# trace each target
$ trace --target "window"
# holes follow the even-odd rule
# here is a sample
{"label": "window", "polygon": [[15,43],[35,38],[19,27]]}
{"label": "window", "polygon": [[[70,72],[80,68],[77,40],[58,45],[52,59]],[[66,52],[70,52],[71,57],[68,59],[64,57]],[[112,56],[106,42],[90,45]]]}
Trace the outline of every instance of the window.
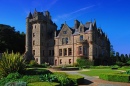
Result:
{"label": "window", "polygon": [[65,47],[64,52],[64,56],[67,56],[67,49]]}
{"label": "window", "polygon": [[80,28],[80,32],[82,32],[82,28]]}
{"label": "window", "polygon": [[35,50],[33,50],[33,55],[35,55]]}
{"label": "window", "polygon": [[44,49],[43,51],[43,57],[44,55]]}
{"label": "window", "polygon": [[66,38],[66,44],[68,44],[68,38]]}
{"label": "window", "polygon": [[62,64],[62,59],[60,59],[60,64]]}
{"label": "window", "polygon": [[72,49],[70,48],[68,48],[68,55],[72,55]]}
{"label": "window", "polygon": [[59,49],[59,56],[62,56],[62,49]]}
{"label": "window", "polygon": [[80,41],[84,40],[83,39],[83,35],[80,36]]}
{"label": "window", "polygon": [[52,50],[52,56],[54,56],[54,50]]}
{"label": "window", "polygon": [[63,34],[67,34],[67,31],[63,31]]}
{"label": "window", "polygon": [[71,59],[69,59],[69,64],[71,64]]}
{"label": "window", "polygon": [[62,38],[62,44],[65,44],[65,38]]}
{"label": "window", "polygon": [[83,48],[83,54],[86,55],[87,55],[87,47],[85,45]]}
{"label": "window", "polygon": [[79,46],[79,54],[82,54],[82,46]]}
{"label": "window", "polygon": [[62,44],[68,44],[68,38],[62,38]]}
{"label": "window", "polygon": [[35,45],[35,41],[33,41],[33,45]]}
{"label": "window", "polygon": [[49,50],[49,56],[51,56],[51,50]]}
{"label": "window", "polygon": [[35,33],[33,33],[33,37],[35,37]]}

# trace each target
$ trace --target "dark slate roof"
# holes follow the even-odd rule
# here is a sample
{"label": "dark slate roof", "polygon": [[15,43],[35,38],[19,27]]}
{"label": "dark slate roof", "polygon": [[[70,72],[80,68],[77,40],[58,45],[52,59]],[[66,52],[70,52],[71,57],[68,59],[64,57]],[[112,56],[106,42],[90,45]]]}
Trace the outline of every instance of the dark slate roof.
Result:
{"label": "dark slate roof", "polygon": [[57,37],[60,31],[61,30],[57,30],[56,33],[56,37]]}

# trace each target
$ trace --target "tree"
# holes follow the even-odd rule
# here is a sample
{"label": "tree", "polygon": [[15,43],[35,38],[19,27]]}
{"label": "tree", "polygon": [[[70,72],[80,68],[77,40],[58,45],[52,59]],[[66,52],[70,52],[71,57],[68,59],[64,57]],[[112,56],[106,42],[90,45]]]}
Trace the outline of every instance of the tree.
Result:
{"label": "tree", "polygon": [[127,62],[128,60],[129,59],[127,54],[125,54],[125,58]]}
{"label": "tree", "polygon": [[126,60],[124,54],[121,54],[121,60],[122,62],[126,62]]}
{"label": "tree", "polygon": [[119,52],[116,52],[116,61],[121,61],[121,59],[119,55]]}
{"label": "tree", "polygon": [[110,45],[110,57],[114,57],[115,56],[115,52],[113,46],[114,45]]}
{"label": "tree", "polygon": [[19,31],[15,31],[15,28],[8,25],[0,24],[0,53],[2,53],[6,51],[7,49],[9,53],[10,52],[13,52],[11,51],[17,52],[24,53],[25,49],[25,34],[22,32],[21,34]]}

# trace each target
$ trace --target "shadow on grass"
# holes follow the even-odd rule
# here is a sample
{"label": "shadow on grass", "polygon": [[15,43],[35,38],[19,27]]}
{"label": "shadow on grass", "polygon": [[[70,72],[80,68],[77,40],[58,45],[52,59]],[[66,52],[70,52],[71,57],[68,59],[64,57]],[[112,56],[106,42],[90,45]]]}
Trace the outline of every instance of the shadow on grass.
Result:
{"label": "shadow on grass", "polygon": [[80,84],[81,85],[89,85],[93,83],[92,81],[85,79],[84,78],[84,83]]}

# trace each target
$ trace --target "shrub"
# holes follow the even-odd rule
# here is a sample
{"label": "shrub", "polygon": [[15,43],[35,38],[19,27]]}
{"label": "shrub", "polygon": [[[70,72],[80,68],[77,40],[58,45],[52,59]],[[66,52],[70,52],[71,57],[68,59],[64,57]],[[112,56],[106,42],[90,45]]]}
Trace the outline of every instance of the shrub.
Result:
{"label": "shrub", "polygon": [[0,66],[1,70],[0,71],[2,75],[3,76],[7,76],[8,74],[16,72],[21,73],[25,70],[25,66],[24,61],[21,55],[19,54],[21,53],[18,53],[14,54],[13,51],[10,55],[8,52],[6,52],[2,54],[2,59],[0,61]]}
{"label": "shrub", "polygon": [[5,78],[10,79],[17,79],[21,78],[21,75],[17,72],[15,73],[11,73]]}
{"label": "shrub", "polygon": [[77,59],[77,63],[79,68],[88,67],[92,65],[93,65],[93,61],[91,61],[87,59]]}
{"label": "shrub", "polygon": [[31,60],[29,64],[31,66],[37,66],[38,64],[35,60]]}
{"label": "shrub", "polygon": [[46,74],[44,75],[40,75],[40,79],[41,81],[50,82],[57,82],[58,81],[56,76],[53,74]]}
{"label": "shrub", "polygon": [[40,69],[35,68],[31,69],[27,69],[24,73],[26,75],[39,75],[44,74],[53,73],[51,71],[44,69]]}
{"label": "shrub", "polygon": [[6,83],[11,82],[9,83],[13,82],[20,81],[21,75],[18,73],[12,73],[10,74],[6,77],[2,78],[0,81],[0,86],[4,86]]}
{"label": "shrub", "polygon": [[50,82],[52,83],[48,82],[34,82],[32,83],[28,83],[27,86],[60,86],[59,83],[58,83],[52,82],[54,83]]}
{"label": "shrub", "polygon": [[109,66],[90,66],[91,69],[109,69],[111,67]]}
{"label": "shrub", "polygon": [[84,81],[84,77],[77,75],[68,75],[68,77],[74,85],[78,85],[83,83]]}
{"label": "shrub", "polygon": [[4,85],[5,86],[27,86],[27,83],[22,81],[20,82],[9,82]]}
{"label": "shrub", "polygon": [[22,77],[21,81],[24,81],[28,83],[37,82],[41,81],[39,77],[39,75],[34,75],[32,76],[26,75]]}
{"label": "shrub", "polygon": [[130,70],[128,70],[127,72],[126,70],[126,74],[130,75]]}
{"label": "shrub", "polygon": [[126,74],[101,74],[100,73],[99,78],[102,79],[110,81],[123,82],[129,82],[130,80],[129,81],[130,76]]}
{"label": "shrub", "polygon": [[117,65],[116,65],[111,66],[112,69],[117,69],[121,67]]}

